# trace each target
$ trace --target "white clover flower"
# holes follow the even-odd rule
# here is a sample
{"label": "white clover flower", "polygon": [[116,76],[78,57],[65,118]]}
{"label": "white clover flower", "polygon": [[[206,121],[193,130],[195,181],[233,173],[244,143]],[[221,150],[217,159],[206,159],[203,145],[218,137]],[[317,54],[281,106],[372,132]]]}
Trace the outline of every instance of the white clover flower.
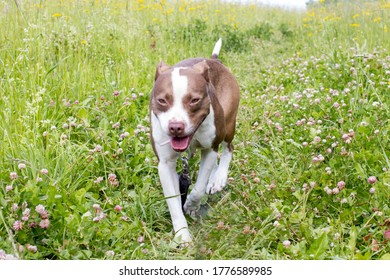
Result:
{"label": "white clover flower", "polygon": [[292,243],[288,240],[286,240],[282,242],[283,246],[286,248],[288,248],[291,244]]}

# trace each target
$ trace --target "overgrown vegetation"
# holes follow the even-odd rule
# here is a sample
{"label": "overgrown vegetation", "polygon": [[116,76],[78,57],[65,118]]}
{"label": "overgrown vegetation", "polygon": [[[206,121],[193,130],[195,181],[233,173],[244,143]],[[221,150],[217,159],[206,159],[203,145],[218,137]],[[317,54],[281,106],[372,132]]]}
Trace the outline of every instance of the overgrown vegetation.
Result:
{"label": "overgrown vegetation", "polygon": [[[322,3],[305,12],[283,11],[259,6],[231,4],[215,1],[114,1],[0,1],[0,148],[0,258],[43,259],[389,259],[390,222],[389,217],[390,180],[389,141],[390,67],[388,22],[390,6],[387,2],[362,2],[358,5]],[[161,59],[170,64],[189,57],[209,57],[214,43],[220,37],[224,38],[220,58],[237,77],[241,88],[241,100],[229,188],[207,200],[207,214],[195,221],[188,217],[195,241],[193,246],[179,250],[171,246],[172,226],[156,170],[157,162],[149,142],[148,102],[156,65]],[[196,177],[198,158],[191,160],[192,177]]]}

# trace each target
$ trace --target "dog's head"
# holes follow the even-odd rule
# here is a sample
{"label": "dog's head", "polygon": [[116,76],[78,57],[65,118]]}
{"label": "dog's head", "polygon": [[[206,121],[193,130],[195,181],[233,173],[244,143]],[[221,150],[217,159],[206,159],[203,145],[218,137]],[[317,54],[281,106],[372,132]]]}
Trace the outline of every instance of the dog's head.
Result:
{"label": "dog's head", "polygon": [[156,69],[155,80],[151,98],[151,108],[152,112],[157,118],[164,133],[170,137],[170,143],[173,150],[181,152],[187,149],[194,134],[203,121],[209,113],[211,100],[209,94],[210,87],[209,78],[209,67],[205,60],[189,67],[171,67],[161,62]]}

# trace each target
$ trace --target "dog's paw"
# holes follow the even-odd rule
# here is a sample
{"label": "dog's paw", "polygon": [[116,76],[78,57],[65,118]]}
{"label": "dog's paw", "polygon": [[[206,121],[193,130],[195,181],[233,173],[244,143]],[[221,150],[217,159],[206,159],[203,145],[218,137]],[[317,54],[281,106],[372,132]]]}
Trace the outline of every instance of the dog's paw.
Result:
{"label": "dog's paw", "polygon": [[184,212],[189,215],[193,217],[197,216],[197,212],[199,211],[201,203],[201,198],[203,197],[199,195],[196,191],[197,190],[193,190],[188,197],[183,207]]}
{"label": "dog's paw", "polygon": [[227,174],[216,174],[212,181],[210,181],[207,187],[207,193],[210,194],[214,194],[221,191],[226,187],[227,181]]}
{"label": "dog's paw", "polygon": [[189,199],[188,199],[184,205],[184,207],[183,208],[185,213],[193,217],[197,216],[197,214],[200,208],[200,202],[196,202]]}
{"label": "dog's paw", "polygon": [[188,229],[187,228],[183,228],[175,234],[175,236],[173,240],[173,246],[177,248],[177,247],[184,248],[189,246],[193,244],[192,237]]}

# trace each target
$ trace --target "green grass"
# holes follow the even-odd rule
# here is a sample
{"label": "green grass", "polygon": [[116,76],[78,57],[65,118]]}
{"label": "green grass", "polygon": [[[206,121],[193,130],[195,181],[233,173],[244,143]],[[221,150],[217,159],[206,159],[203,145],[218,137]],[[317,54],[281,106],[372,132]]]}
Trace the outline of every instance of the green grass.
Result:
{"label": "green grass", "polygon": [[[301,13],[254,6],[243,6],[213,1],[97,1],[0,1],[0,217],[0,251],[25,259],[389,259],[390,137],[390,71],[388,18],[390,14],[390,5],[384,2],[349,4],[320,4]],[[148,102],[156,66],[161,59],[170,64],[189,57],[209,57],[215,41],[220,37],[224,38],[220,57],[236,76],[241,88],[241,101],[235,142],[235,152],[230,171],[230,183],[227,190],[208,198],[208,215],[197,220],[188,219],[194,239],[194,246],[178,250],[170,245],[173,236],[170,218],[157,173],[157,162],[149,142]],[[191,161],[192,177],[196,177],[198,157]],[[42,204],[48,213],[39,214],[35,209]],[[46,229],[41,222],[47,217],[50,224]],[[378,180],[372,184],[367,181],[371,175]],[[18,231],[16,221],[22,221],[22,228]],[[17,179],[10,179],[12,171],[17,173]]]}

